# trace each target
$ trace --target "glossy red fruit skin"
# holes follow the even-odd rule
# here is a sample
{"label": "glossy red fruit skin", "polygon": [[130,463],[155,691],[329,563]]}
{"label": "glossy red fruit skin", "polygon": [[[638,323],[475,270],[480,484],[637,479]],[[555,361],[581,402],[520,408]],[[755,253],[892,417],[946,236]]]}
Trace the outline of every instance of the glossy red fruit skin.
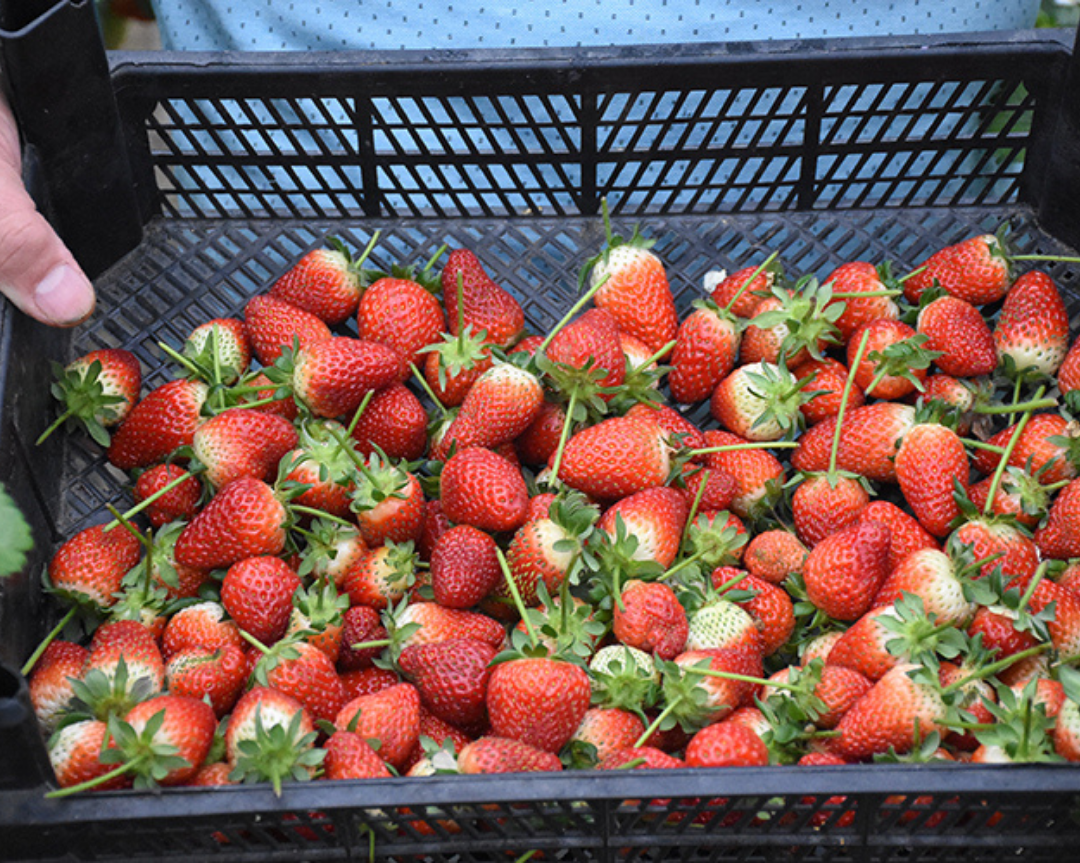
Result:
{"label": "glossy red fruit skin", "polygon": [[476,731],[483,728],[487,721],[487,688],[493,668],[490,664],[499,651],[485,642],[472,638],[458,638],[438,643],[413,645],[406,648],[399,658],[399,665],[403,673],[409,677],[417,688],[423,705],[437,717],[466,731]]}
{"label": "glossy red fruit skin", "polygon": [[438,341],[445,328],[443,311],[437,298],[420,284],[408,279],[384,277],[376,281],[365,290],[357,311],[358,335],[362,339],[382,342],[398,351],[410,364],[419,364],[422,357],[421,349]]}
{"label": "glossy red fruit skin", "polygon": [[272,645],[284,635],[292,609],[292,596],[302,585],[295,571],[279,558],[267,556],[245,558],[230,566],[222,583],[221,594],[222,604],[239,626],[265,645]]}
{"label": "glossy red fruit skin", "polygon": [[493,590],[502,579],[497,546],[489,534],[468,524],[461,524],[451,528],[443,534],[436,543],[431,554],[431,584],[435,601],[441,605],[451,608],[468,608],[478,603]]}
{"label": "glossy red fruit skin", "polygon": [[474,252],[458,248],[450,253],[441,275],[442,289],[448,328],[451,335],[457,336],[459,332],[458,293],[458,277],[461,276],[464,324],[472,324],[474,331],[485,330],[487,342],[504,347],[510,345],[524,329],[524,312],[517,300],[490,277]]}
{"label": "glossy red fruit skin", "polygon": [[999,300],[1007,293],[1011,283],[1008,261],[1002,253],[997,239],[992,233],[976,236],[940,249],[923,262],[916,273],[904,281],[904,296],[909,302],[917,303],[924,292],[936,283],[950,295],[979,306]]}
{"label": "glossy red fruit skin", "polygon": [[341,324],[356,310],[361,295],[360,274],[352,269],[349,256],[339,249],[321,248],[311,250],[287,271],[279,277],[268,293],[276,299],[289,303],[310,313],[329,325]]}
{"label": "glossy red fruit skin", "polygon": [[184,379],[177,379],[164,384],[151,391],[137,404],[113,434],[108,451],[108,461],[120,470],[130,470],[162,462],[178,448],[191,445],[196,430],[202,420],[201,411],[209,389],[201,382]]}
{"label": "glossy red fruit skin", "polygon": [[105,532],[105,525],[98,525],[79,532],[62,544],[51,560],[48,571],[52,588],[76,601],[87,602],[103,609],[115,604],[125,575],[140,559],[142,547],[139,539],[121,527]]}
{"label": "glossy red fruit skin", "polygon": [[367,393],[403,380],[408,370],[402,355],[392,348],[380,343],[342,336],[335,337],[303,349],[296,355],[293,382],[295,397],[309,408],[313,414],[324,418],[351,417]]}
{"label": "glossy red fruit skin", "polygon": [[302,350],[320,342],[330,339],[332,334],[327,324],[313,314],[285,301],[269,295],[260,295],[249,300],[244,309],[244,329],[253,354],[263,366],[271,366],[281,357],[284,348],[293,348],[296,342]]}
{"label": "glossy red fruit skin", "polygon": [[447,461],[440,476],[442,511],[451,522],[470,525],[482,530],[499,532],[515,530],[523,524],[527,516],[529,499],[527,487],[519,469],[501,456],[485,448],[471,447],[459,451]]}
{"label": "glossy red fruit skin", "polygon": [[566,662],[543,658],[511,659],[496,666],[488,682],[487,704],[492,734],[522,741],[545,751],[556,753],[567,743],[589,707],[591,688],[588,676],[579,666]]}
{"label": "glossy red fruit skin", "polygon": [[258,555],[278,555],[285,547],[286,509],[269,485],[252,477],[241,477],[221,489],[184,529],[177,540],[174,553],[177,562],[198,569],[224,568],[242,559]]}
{"label": "glossy red fruit skin", "polygon": [[890,537],[888,528],[879,522],[869,521],[854,524],[825,538],[812,549],[804,565],[803,573],[808,597],[813,604],[832,618],[843,621],[855,621],[867,611],[887,574],[886,570]]}
{"label": "glossy red fruit skin", "polygon": [[357,450],[363,455],[370,455],[378,447],[390,459],[418,460],[424,453],[427,446],[427,414],[418,397],[405,384],[393,383],[376,391],[350,433],[357,446]]}
{"label": "glossy red fruit skin", "polygon": [[966,492],[969,482],[970,464],[962,441],[952,429],[935,423],[915,425],[904,438],[898,450],[895,463],[901,491],[911,510],[928,532],[939,538],[948,535],[952,522],[962,514],[954,496],[956,483]]}
{"label": "glossy red fruit skin", "polygon": [[670,456],[664,433],[655,425],[642,420],[624,417],[613,417],[579,431],[570,437],[564,450],[559,476],[565,483],[594,499],[614,501],[637,491],[664,484],[670,465]]}
{"label": "glossy red fruit skin", "polygon": [[941,353],[933,362],[941,372],[956,377],[975,377],[993,372],[999,362],[992,332],[979,309],[970,303],[953,296],[944,296],[932,301],[920,311],[916,328],[918,332],[927,336],[926,349]]}

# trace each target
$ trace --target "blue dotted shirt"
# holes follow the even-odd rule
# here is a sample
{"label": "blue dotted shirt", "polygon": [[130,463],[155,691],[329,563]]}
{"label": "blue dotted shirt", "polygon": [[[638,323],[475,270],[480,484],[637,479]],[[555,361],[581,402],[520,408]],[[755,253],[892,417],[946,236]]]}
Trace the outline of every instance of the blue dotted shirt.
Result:
{"label": "blue dotted shirt", "polygon": [[177,50],[301,50],[549,47],[701,42],[940,33],[1017,29],[1033,26],[1040,0],[674,0],[389,0],[154,0],[164,47]]}

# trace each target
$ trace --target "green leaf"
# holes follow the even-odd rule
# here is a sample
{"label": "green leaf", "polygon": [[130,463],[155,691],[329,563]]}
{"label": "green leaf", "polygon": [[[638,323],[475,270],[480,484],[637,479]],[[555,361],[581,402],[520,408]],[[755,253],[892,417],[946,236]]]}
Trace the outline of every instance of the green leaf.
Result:
{"label": "green leaf", "polygon": [[31,530],[22,513],[1,483],[0,486],[0,579],[22,571],[26,564],[27,556],[33,545]]}

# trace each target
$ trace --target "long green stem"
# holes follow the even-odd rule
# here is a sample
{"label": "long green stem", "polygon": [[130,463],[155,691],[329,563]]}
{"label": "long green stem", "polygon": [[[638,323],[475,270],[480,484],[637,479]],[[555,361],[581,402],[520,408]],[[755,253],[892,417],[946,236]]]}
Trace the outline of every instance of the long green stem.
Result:
{"label": "long green stem", "polygon": [[547,335],[537,350],[538,354],[545,353],[551,342],[554,338],[592,298],[606,282],[608,277],[606,275],[586,291]]}
{"label": "long green stem", "polygon": [[26,661],[20,670],[22,676],[27,677],[50,644],[54,641],[68,623],[74,616],[78,610],[77,606],[72,606],[45,638],[37,647]]}
{"label": "long green stem", "polygon": [[137,765],[138,760],[122,764],[105,773],[71,786],[54,790],[46,793],[45,797],[53,799],[69,796],[98,787],[132,770]]}
{"label": "long green stem", "polygon": [[414,376],[422,388],[440,412],[444,418],[448,413],[448,409],[441,402],[430,386],[425,377],[419,370],[415,364],[411,362],[410,368]]}
{"label": "long green stem", "polygon": [[796,441],[761,441],[701,448],[686,451],[682,454],[689,457],[709,454],[764,449],[793,449],[801,445]]}
{"label": "long green stem", "polygon": [[129,520],[146,509],[167,493],[175,488],[195,474],[194,472],[185,470],[183,474],[173,479],[120,516],[113,519],[103,527],[103,532],[108,532],[122,524],[124,520]]}
{"label": "long green stem", "polygon": [[942,688],[941,694],[946,695],[958,690],[970,683],[993,675],[1015,663],[1044,652],[1051,648],[1050,643],[1043,643],[1016,653],[974,671]]}
{"label": "long green stem", "polygon": [[497,556],[505,580],[519,614],[528,634],[533,647],[539,646],[540,640],[521,597],[518,587],[501,548],[496,547]]}
{"label": "long green stem", "polygon": [[870,333],[867,329],[862,335],[854,358],[849,370],[842,393],[831,444],[828,468],[828,475],[831,479],[835,474],[842,429],[842,424],[857,370],[860,364],[868,342]]}
{"label": "long green stem", "polygon": [[1037,398],[1024,403],[1000,405],[979,405],[974,408],[976,413],[991,415],[1018,413],[1058,407],[1058,400],[1052,398]]}
{"label": "long green stem", "polygon": [[754,282],[779,255],[779,251],[777,250],[771,253],[751,274],[748,278],[725,306],[723,310],[729,313],[734,305]]}
{"label": "long green stem", "polygon": [[[1009,461],[1020,439],[1021,435],[1032,415],[1031,411],[1025,411],[1018,421],[992,476],[983,510],[983,516],[989,516],[993,511],[993,507],[996,494]],[[1042,395],[1044,388],[1040,387],[1035,398],[1036,402]]]}
{"label": "long green stem", "polygon": [[553,459],[550,474],[553,483],[557,483],[563,455],[570,431],[574,421],[574,413],[576,409],[578,394],[574,389],[570,396],[557,448]]}

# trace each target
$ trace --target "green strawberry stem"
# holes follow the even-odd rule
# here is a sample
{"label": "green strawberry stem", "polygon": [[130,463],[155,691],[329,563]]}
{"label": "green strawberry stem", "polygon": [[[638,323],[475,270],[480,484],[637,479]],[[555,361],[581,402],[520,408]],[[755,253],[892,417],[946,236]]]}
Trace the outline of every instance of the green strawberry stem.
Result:
{"label": "green strawberry stem", "polygon": [[553,459],[550,473],[551,483],[557,483],[564,451],[573,422],[574,413],[577,405],[578,390],[572,389],[568,403],[558,445]]}
{"label": "green strawberry stem", "polygon": [[[357,259],[350,261],[349,269],[355,272],[359,272],[363,263],[366,261],[374,249],[381,234],[381,230],[376,230]],[[344,250],[343,244],[341,244],[343,252]]]}
{"label": "green strawberry stem", "polygon": [[257,638],[242,628],[237,628],[241,637],[255,647],[258,651],[264,655],[270,653],[271,648],[264,644]]}
{"label": "green strawberry stem", "polygon": [[64,628],[71,620],[78,610],[78,606],[73,605],[37,647],[26,661],[20,670],[20,674],[24,677],[28,677],[30,673],[49,645],[57,638]]}
{"label": "green strawberry stem", "polygon": [[351,649],[355,651],[359,651],[378,648],[383,648],[391,646],[393,643],[393,639],[379,639],[369,641],[361,642],[350,645]]}
{"label": "green strawberry stem", "polygon": [[711,475],[711,470],[706,467],[703,471],[702,479],[696,492],[685,524],[680,542],[680,547],[685,544],[689,535],[689,531],[695,520],[709,480]]}
{"label": "green strawberry stem", "polygon": [[504,554],[501,548],[496,547],[499,564],[516,608],[524,624],[531,643],[534,648],[539,646],[539,637],[528,614]]}
{"label": "green strawberry stem", "polygon": [[978,405],[974,408],[975,412],[982,414],[995,415],[1008,414],[1054,408],[1058,406],[1058,400],[1051,397],[1045,398],[1039,397],[1029,401],[1016,404],[994,405]]}
{"label": "green strawberry stem", "polygon": [[1001,454],[1005,453],[1005,448],[1000,446],[991,444],[977,439],[967,438],[960,438],[965,445],[974,449]]}
{"label": "green strawberry stem", "polygon": [[1051,255],[1031,254],[1016,255],[1010,254],[1008,256],[1009,261],[1042,261],[1072,263],[1080,263],[1080,257]]}
{"label": "green strawberry stem", "polygon": [[664,581],[681,570],[693,564],[704,557],[709,554],[710,550],[706,548],[699,551],[677,563],[661,574],[657,576],[656,581]]}
{"label": "green strawberry stem", "polygon": [[537,350],[537,354],[545,353],[551,342],[554,338],[594,296],[606,282],[607,276],[597,281],[597,284],[591,287],[578,299],[564,316],[546,336]]}
{"label": "green strawberry stem", "polygon": [[685,457],[691,458],[695,456],[717,453],[743,451],[748,450],[777,448],[786,449],[793,449],[799,446],[798,441],[778,441],[760,441],[710,447],[688,450],[681,454]]}
{"label": "green strawberry stem", "polygon": [[56,789],[45,794],[45,798],[61,798],[90,790],[130,771],[139,764],[138,760],[133,760],[119,765],[108,772],[68,787]]}
{"label": "green strawberry stem", "polygon": [[326,512],[322,510],[293,503],[289,506],[292,511],[313,516],[317,518],[322,518],[346,527],[355,528],[355,524]]}
{"label": "green strawberry stem", "polygon": [[39,446],[61,426],[77,412],[76,407],[70,407],[58,416],[55,421],[48,426],[35,442],[35,446]]}
{"label": "green strawberry stem", "polygon": [[861,292],[857,291],[835,292],[831,294],[832,299],[838,299],[843,300],[852,299],[882,297],[889,297],[903,295],[901,290],[883,289],[881,290],[869,291]]}
{"label": "green strawberry stem", "polygon": [[895,283],[902,284],[911,278],[927,269],[927,265],[923,264],[915,269],[900,277],[894,279]]}
{"label": "green strawberry stem", "polygon": [[449,412],[445,405],[444,406],[431,388],[423,374],[419,370],[414,363],[410,363],[410,368],[417,381],[443,417],[447,416]]}
{"label": "green strawberry stem", "polygon": [[743,570],[741,573],[728,580],[715,589],[715,593],[722,596],[722,595],[742,581],[750,575],[749,570]]}
{"label": "green strawberry stem", "polygon": [[748,683],[781,689],[804,694],[812,694],[813,690],[803,685],[765,679],[738,673],[691,666],[685,669],[687,673],[696,674],[711,677]]}
{"label": "green strawberry stem", "polygon": [[633,748],[639,748],[645,745],[650,736],[659,728],[662,723],[679,705],[684,698],[678,697],[666,705],[665,707],[646,728],[640,737],[633,743]]}
{"label": "green strawberry stem", "polygon": [[971,562],[961,568],[957,573],[957,578],[962,580],[973,572],[979,571],[982,567],[999,559],[1005,556],[1004,552],[996,552],[987,556]]}
{"label": "green strawberry stem", "polygon": [[[867,329],[862,335],[854,358],[850,366],[842,394],[830,449],[830,454],[828,466],[828,477],[834,477],[836,473],[836,465],[842,430],[842,423],[846,410],[857,369],[862,360],[870,333]],[[867,393],[873,388],[867,389]]]}
{"label": "green strawberry stem", "polygon": [[941,695],[947,695],[962,688],[972,682],[992,676],[1021,660],[1043,653],[1051,648],[1050,643],[1043,643],[1021,651],[977,669],[969,674],[952,682],[941,689]]}
{"label": "green strawberry stem", "polygon": [[150,506],[161,497],[178,486],[190,476],[196,475],[196,471],[192,470],[171,480],[159,489],[122,514],[114,515],[114,519],[103,527],[103,532],[108,532],[132,518]]}
{"label": "green strawberry stem", "polygon": [[[368,390],[363,397],[352,417],[346,431],[347,435],[351,437],[356,425],[366,409],[374,394],[374,390]],[[340,447],[342,442],[338,441]]]}
{"label": "green strawberry stem", "polygon": [[779,256],[779,250],[772,252],[751,274],[723,309],[724,312],[730,312],[733,306],[749,288],[760,274]]}
{"label": "green strawberry stem", "polygon": [[106,504],[106,509],[113,517],[114,521],[119,523],[126,530],[139,540],[142,545],[149,551],[151,544],[138,528],[132,524],[130,520],[126,515],[121,513],[111,504]]}
{"label": "green strawberry stem", "polygon": [[1048,568],[1048,561],[1043,561],[1037,568],[1030,581],[1022,597],[1018,606],[1018,610],[1025,610],[1037,586],[1046,575]]}
{"label": "green strawberry stem", "polygon": [[[1018,443],[1021,435],[1032,415],[1032,410],[1025,410],[1020,418],[999,460],[991,480],[983,510],[983,516],[989,516],[993,511],[994,500],[1010,458]],[[1034,401],[1038,401],[1046,387],[1040,387],[1037,392]]]}
{"label": "green strawberry stem", "polygon": [[[641,766],[647,763],[647,759],[639,756],[617,766],[615,769],[620,770],[630,770]],[[640,739],[633,746],[633,748],[640,748],[643,744]]]}
{"label": "green strawberry stem", "polygon": [[457,340],[462,344],[465,337],[465,330],[463,288],[463,273],[459,271],[457,275],[455,288],[457,301],[457,325],[458,331]]}
{"label": "green strawberry stem", "polygon": [[166,343],[159,341],[158,346],[168,357],[181,366],[192,375],[201,379],[207,376],[207,370],[200,367],[168,345]]}

